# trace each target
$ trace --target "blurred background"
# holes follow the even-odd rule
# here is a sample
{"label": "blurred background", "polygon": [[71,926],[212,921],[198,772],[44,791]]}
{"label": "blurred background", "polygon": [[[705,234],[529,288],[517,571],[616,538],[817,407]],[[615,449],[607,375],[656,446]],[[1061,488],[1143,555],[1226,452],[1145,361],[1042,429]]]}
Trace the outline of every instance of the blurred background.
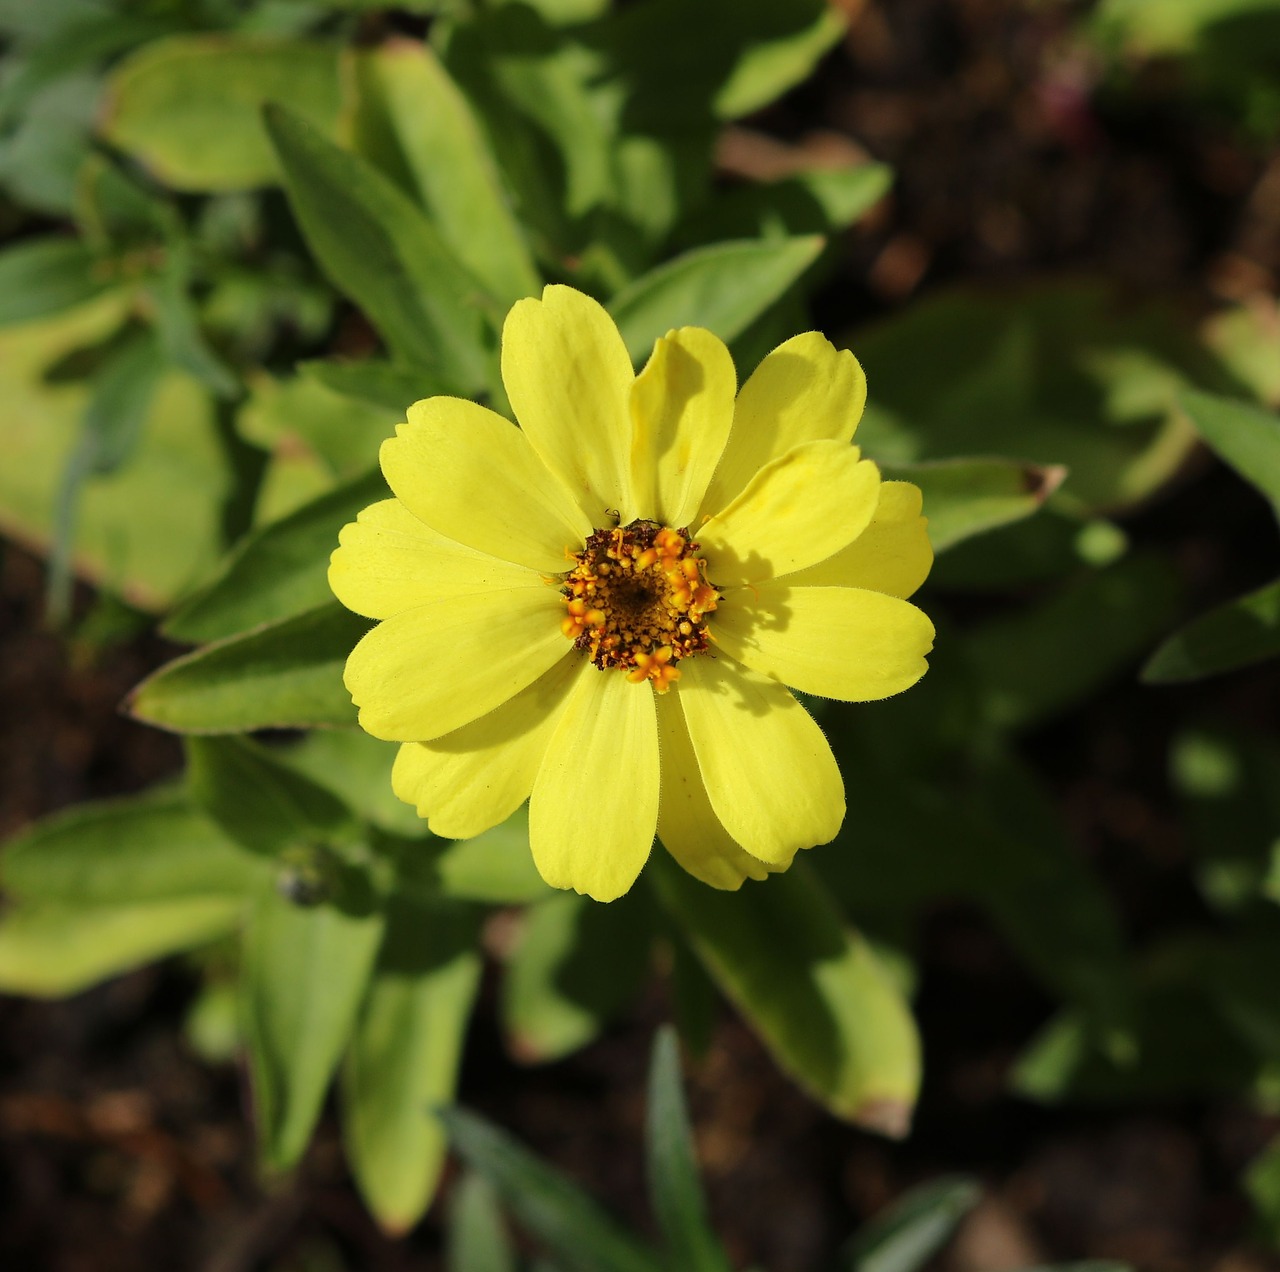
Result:
{"label": "blurred background", "polygon": [[[1276,576],[1277,527],[1268,498],[1190,434],[1134,440],[1168,363],[1200,387],[1280,406],[1280,5],[1271,0],[842,0],[847,29],[780,98],[715,127],[714,186],[724,191],[874,163],[892,168],[892,183],[832,237],[820,271],[786,316],[793,331],[813,324],[859,354],[871,385],[864,445],[890,465],[949,455],[1012,455],[1035,464],[1042,497],[1070,466],[1074,505],[969,540],[944,556],[919,602],[939,623],[938,656],[914,706],[858,717],[868,738],[885,728],[885,773],[850,771],[849,853],[866,840],[865,865],[833,884],[873,935],[909,947],[925,1080],[911,1135],[895,1142],[836,1121],[781,1075],[752,1031],[723,1003],[685,1080],[712,1216],[739,1266],[798,1272],[830,1259],[850,1231],[917,1183],[960,1172],[985,1190],[934,1267],[951,1272],[993,1272],[1075,1259],[1118,1259],[1150,1272],[1259,1272],[1280,1266],[1280,1159],[1265,1152],[1280,1127],[1280,943],[1252,909],[1280,902],[1280,665],[1274,659],[1209,678],[1140,681],[1138,671],[1177,626]],[[298,1172],[281,1183],[259,1176],[241,1072],[191,964],[178,957],[60,999],[0,996],[0,1265],[52,1272],[126,1272],[155,1266],[213,1272],[402,1272],[443,1268],[440,1205],[405,1239],[383,1236],[353,1190],[331,1109]],[[91,486],[113,470],[109,443],[68,462],[80,335],[33,337],[16,280],[0,303],[0,839],[79,801],[132,794],[181,770],[179,740],[119,712],[134,685],[187,647],[156,634],[153,619],[215,559],[167,529],[193,519],[218,522],[232,543],[251,518],[225,501],[215,458],[158,451],[136,485]],[[0,233],[7,243],[129,234],[152,213],[131,208],[102,156],[146,152],[104,97],[120,63],[153,38],[244,23],[365,44],[430,32],[430,12],[331,13],[320,3],[123,5],[125,27],[87,21],[111,6],[78,5],[70,37],[62,4],[1,4]],[[296,442],[269,376],[303,358],[365,354],[377,340],[364,319],[323,285],[299,248],[282,193],[206,195],[144,156],[142,166],[174,189],[194,247],[171,271],[194,270],[205,338],[185,364],[269,368],[242,394],[214,400],[211,437],[232,430],[266,472],[260,505],[285,513],[325,485],[310,468],[316,441]],[[498,908],[482,930],[489,962],[468,1036],[459,1099],[505,1127],[643,1231],[649,1226],[639,1142],[650,1037],[677,1010],[663,969],[603,1016],[585,1047],[551,1064],[512,1054],[499,1019],[497,977],[516,919]],[[969,888],[949,855],[947,810],[896,800],[891,780],[901,748],[929,753],[921,781],[942,793],[968,726],[945,717],[949,634],[967,632],[1035,790],[1003,784],[1003,889]],[[1066,981],[1130,976],[1141,1003],[1134,1064]],[[1058,350],[1096,351],[1098,434],[1058,436],[1052,410],[1082,391],[1050,364]],[[1088,883],[1084,900],[1034,868],[1046,825]],[[119,514],[141,498],[157,503],[140,553]],[[157,312],[189,290],[172,271],[155,283]],[[902,878],[875,892],[876,862],[897,848]],[[1125,972],[1073,954],[1115,940]],[[139,230],[133,268],[146,272],[154,238]]]}

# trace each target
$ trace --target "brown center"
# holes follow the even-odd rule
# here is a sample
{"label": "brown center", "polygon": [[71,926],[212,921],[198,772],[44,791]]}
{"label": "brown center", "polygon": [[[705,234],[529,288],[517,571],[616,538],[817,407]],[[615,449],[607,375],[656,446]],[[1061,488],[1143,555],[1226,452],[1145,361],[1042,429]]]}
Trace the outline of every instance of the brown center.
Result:
{"label": "brown center", "polygon": [[717,606],[719,595],[706,578],[704,561],[697,557],[698,544],[692,541],[688,529],[672,529],[651,521],[637,520],[625,526],[598,529],[588,538],[561,586],[568,613],[562,623],[563,633],[601,669],[623,668],[633,682],[651,681],[663,693],[680,675],[675,663],[707,650],[710,639],[705,617]]}

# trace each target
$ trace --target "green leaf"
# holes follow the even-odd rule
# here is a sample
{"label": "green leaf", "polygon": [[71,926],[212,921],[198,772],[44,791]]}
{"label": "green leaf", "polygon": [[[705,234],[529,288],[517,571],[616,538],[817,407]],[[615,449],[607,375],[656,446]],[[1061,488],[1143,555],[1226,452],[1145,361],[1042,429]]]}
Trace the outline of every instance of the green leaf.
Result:
{"label": "green leaf", "polygon": [[393,1233],[407,1232],[422,1217],[435,1192],[446,1156],[446,1136],[432,1110],[454,1099],[464,1039],[481,972],[476,913],[472,908],[442,902],[430,907],[403,901],[390,909],[386,934],[343,1073],[344,1139],[358,1189],[384,1229]]}
{"label": "green leaf", "polygon": [[[396,798],[391,785],[391,771],[399,746],[357,730],[314,730],[295,743],[272,751],[275,760],[332,792],[365,820],[387,832],[420,840],[429,834],[425,821],[419,818],[414,808]],[[421,855],[425,847],[416,841],[405,851]]]}
{"label": "green leaf", "polygon": [[496,1188],[514,1217],[571,1272],[658,1272],[665,1265],[608,1217],[592,1199],[497,1128],[463,1109],[451,1108],[440,1111],[453,1146],[468,1165]]}
{"label": "green leaf", "polygon": [[356,123],[358,148],[419,199],[460,261],[482,282],[502,314],[518,299],[539,293],[541,281],[501,184],[499,173],[482,130],[465,97],[427,44],[397,39],[357,58],[356,71],[361,94]]}
{"label": "green leaf", "polygon": [[260,877],[257,864],[176,791],[160,790],[131,798],[84,805],[40,821],[6,845],[0,861],[5,889],[23,901],[87,906],[153,902],[190,897],[241,895]]}
{"label": "green leaf", "polygon": [[1186,390],[1179,397],[1180,404],[1196,429],[1215,453],[1265,496],[1280,515],[1280,415],[1251,404],[1208,394]]}
{"label": "green leaf", "polygon": [[94,297],[104,290],[105,280],[90,249],[79,239],[58,236],[19,241],[0,252],[0,326],[24,322],[68,309]]}
{"label": "green leaf", "polygon": [[711,29],[741,23],[751,32],[751,9],[781,31],[761,31],[759,37],[747,46],[729,76],[716,93],[712,104],[717,117],[730,120],[756,111],[808,77],[822,57],[842,38],[849,21],[839,9],[823,0],[794,0],[782,10],[764,0],[743,6],[742,0],[721,1],[719,20]]}
{"label": "green leaf", "polygon": [[241,898],[225,896],[189,897],[129,905],[87,907],[80,902],[14,907],[0,919],[0,992],[55,998],[75,994],[97,983],[167,955],[197,947],[230,933],[237,926],[244,904]]}
{"label": "green leaf", "polygon": [[656,340],[673,328],[691,324],[706,327],[726,341],[731,341],[791,287],[820,253],[826,241],[817,235],[789,239],[730,242],[694,249],[656,268],[620,292],[609,305],[634,362],[647,358]]}
{"label": "green leaf", "polygon": [[1178,592],[1178,581],[1166,562],[1153,556],[1133,556],[1105,569],[1076,578],[1041,603],[988,621],[967,635],[968,656],[982,693],[982,709],[989,722],[1001,728],[1026,728],[1073,706],[1126,669],[1169,624]]}
{"label": "green leaf", "polygon": [[1060,467],[1044,467],[1012,460],[994,459],[959,459],[885,469],[885,478],[909,481],[920,487],[924,498],[924,513],[929,521],[929,538],[936,553],[941,553],[966,539],[1025,518],[1037,511],[1063,480],[1067,471]]}
{"label": "green leaf", "polygon": [[393,435],[396,424],[404,422],[406,402],[397,410],[363,402],[333,391],[312,375],[278,379],[260,372],[250,378],[250,393],[236,415],[236,428],[241,437],[285,458],[300,453],[306,459],[319,459],[324,470],[344,479],[367,473],[383,441]]}
{"label": "green leaf", "polygon": [[724,993],[735,1003],[782,1067],[838,1117],[898,1137],[908,1128],[920,1078],[919,1041],[909,1008],[865,941],[848,929],[826,893],[803,864],[732,894],[715,891],[691,878],[661,854],[656,854],[646,874],[655,884],[663,904],[682,929]]}
{"label": "green leaf", "polygon": [[892,184],[893,172],[886,164],[862,162],[845,166],[807,169],[776,181],[747,184],[730,189],[699,209],[677,232],[682,243],[709,243],[726,239],[776,238],[812,234],[831,235],[850,226],[885,196]]}
{"label": "green leaf", "polygon": [[677,118],[695,124],[704,119],[726,120],[754,112],[806,78],[847,27],[847,18],[826,0],[791,0],[783,6],[768,0],[701,0],[695,8],[676,0],[651,0],[646,4],[623,8],[599,31],[635,100],[628,103],[627,120],[634,127],[670,126]]}
{"label": "green leaf", "polygon": [[175,17],[137,16],[92,10],[43,39],[23,47],[21,59],[5,81],[0,96],[0,118],[18,115],[41,88],[79,72],[91,73],[93,68],[118,54],[173,32],[176,26]]}
{"label": "green leaf", "polygon": [[1108,286],[1097,283],[1061,283],[994,294],[954,291],[923,300],[878,325],[858,331],[848,342],[865,368],[872,391],[856,439],[870,457],[887,466],[970,455],[1001,455],[1068,470],[1058,499],[1078,514],[1103,512],[1141,500],[1173,476],[1193,446],[1193,432],[1177,406],[1177,396],[1192,378],[1213,382],[1221,374],[1187,329],[1176,322],[1167,306],[1125,307]]}
{"label": "green leaf", "polygon": [[154,306],[156,327],[166,352],[173,363],[206,386],[218,398],[228,401],[236,401],[243,393],[239,380],[224,360],[212,347],[201,328],[200,317],[191,294],[192,270],[189,246],[182,240],[171,237],[162,274],[147,290]]}
{"label": "green leaf", "polygon": [[370,624],[334,603],[215,643],[171,662],[142,682],[125,703],[129,712],[137,718],[174,732],[208,734],[247,732],[267,728],[340,727],[356,724],[356,713],[341,679],[346,657]]}
{"label": "green leaf", "polygon": [[1143,668],[1140,678],[1151,684],[1185,682],[1237,669],[1280,655],[1280,579],[1252,593],[1232,601],[1199,617],[1167,639],[1154,653]]}
{"label": "green leaf", "polygon": [[367,162],[338,148],[298,116],[279,106],[268,106],[263,114],[283,170],[290,201],[306,240],[332,282],[360,306],[379,329],[398,359],[434,370],[443,381],[465,394],[484,386],[487,369],[479,289],[442,240],[437,230],[406,194]]}
{"label": "green leaf", "polygon": [[[832,737],[845,779],[848,806],[855,810],[832,845],[810,857],[832,894],[867,933],[906,945],[917,928],[920,914],[940,896],[960,897],[983,908],[1012,949],[1053,995],[1086,1004],[1114,1047],[1123,1046],[1129,1021],[1129,962],[1114,900],[1063,830],[1053,800],[1027,765],[993,747],[969,717],[947,721],[952,711],[928,677],[918,691],[927,701],[907,711],[911,694],[886,705],[888,711]],[[933,755],[921,747],[923,727],[935,726]],[[944,727],[955,735],[937,740]]]}
{"label": "green leaf", "polygon": [[446,1272],[518,1272],[515,1252],[506,1233],[504,1220],[495,1190],[483,1177],[468,1171],[452,1191],[448,1220]]}
{"label": "green leaf", "polygon": [[0,0],[0,32],[16,39],[36,43],[52,39],[88,18],[102,12],[101,0],[49,0],[35,8],[23,0]]}
{"label": "green leaf", "polygon": [[1216,24],[1265,12],[1274,6],[1273,0],[1178,0],[1177,4],[1165,0],[1103,0],[1092,16],[1092,21],[1098,31],[1109,39],[1123,39],[1128,51],[1150,57],[1162,54],[1186,53],[1194,50],[1200,37]]}
{"label": "green leaf", "polygon": [[139,161],[164,183],[179,190],[201,193],[248,189],[277,181],[279,170],[259,114],[264,102],[280,101],[328,135],[337,130],[342,104],[338,46],[333,43],[217,35],[184,35],[147,44],[113,70],[109,80],[101,130],[106,139]]}
{"label": "green leaf", "polygon": [[[219,520],[229,478],[206,394],[186,376],[166,374],[152,399],[129,464],[87,481],[77,511],[77,531],[73,561],[77,574],[147,610],[161,609],[211,566],[217,551]],[[4,462],[0,464],[0,525],[7,535],[43,549],[52,541],[55,499],[70,455],[78,443],[91,393],[86,383],[52,383],[50,374],[65,358],[109,342],[119,331],[130,298],[118,290],[71,311],[28,324],[0,330],[0,397],[4,402]]]}
{"label": "green leaf", "polygon": [[110,474],[126,462],[137,449],[141,432],[166,365],[157,341],[149,331],[131,333],[108,355],[94,378],[94,388],[83,416],[80,437],[65,466],[57,495],[48,577],[49,614],[52,625],[62,627],[70,614],[72,586],[71,561],[78,512],[85,485],[92,476]]}
{"label": "green leaf", "polygon": [[238,1019],[238,995],[235,980],[211,977],[206,980],[187,1010],[183,1022],[183,1040],[208,1066],[233,1064],[242,1047]]}
{"label": "green leaf", "polygon": [[358,362],[310,361],[299,363],[297,369],[301,375],[319,382],[332,391],[346,397],[401,414],[406,413],[409,406],[420,399],[446,393],[446,387],[420,371],[401,367],[385,361],[370,359]]}
{"label": "green leaf", "polygon": [[512,1053],[528,1062],[556,1060],[586,1044],[633,998],[648,968],[652,936],[647,912],[639,894],[634,892],[606,907],[575,894],[557,893],[529,907],[502,986],[502,1019]]}
{"label": "green leaf", "polygon": [[97,75],[87,70],[61,77],[39,89],[30,97],[0,143],[0,182],[12,199],[25,207],[64,219],[74,214],[79,173],[90,154],[90,137],[100,96],[101,82]]}
{"label": "green leaf", "polygon": [[981,904],[1031,971],[1056,993],[1089,1009],[1099,1041],[1117,1057],[1132,1057],[1132,1010],[1130,975],[1122,928],[1115,900],[1064,831],[1053,798],[1029,766],[1013,757],[992,757],[967,777],[965,795],[947,794],[939,801],[945,810],[935,842],[946,843],[948,815],[955,830],[955,890]]}
{"label": "green leaf", "polygon": [[448,68],[486,124],[488,135],[503,174],[511,185],[520,222],[534,229],[555,246],[556,255],[583,244],[568,223],[612,199],[616,104],[600,99],[600,82],[607,72],[606,60],[595,50],[554,28],[527,6],[509,3],[489,12],[477,13],[451,30],[444,55]]}
{"label": "green leaf", "polygon": [[225,737],[194,737],[187,739],[188,781],[193,800],[235,841],[254,852],[274,857],[293,847],[303,848],[351,835],[355,828],[347,806],[325,789],[275,760],[266,749],[237,736]]}
{"label": "green leaf", "polygon": [[849,1272],[918,1272],[944,1245],[964,1217],[980,1200],[982,1189],[976,1182],[968,1179],[952,1177],[936,1180],[911,1190],[859,1232],[850,1243],[847,1264]]}
{"label": "green leaf", "polygon": [[498,905],[526,904],[547,898],[550,891],[534,865],[528,839],[528,815],[526,806],[499,825],[470,840],[439,841],[440,853],[433,865],[440,890],[452,897]]}
{"label": "green leaf", "polygon": [[1250,299],[1249,304],[1240,304],[1214,314],[1203,326],[1204,340],[1239,384],[1248,389],[1266,406],[1280,409],[1280,305],[1259,295]]}
{"label": "green leaf", "polygon": [[1249,1164],[1244,1175],[1245,1188],[1253,1204],[1268,1240],[1273,1246],[1280,1245],[1280,1136],[1259,1153]]}
{"label": "green leaf", "polygon": [[263,892],[252,912],[245,936],[241,1007],[244,1036],[247,1043],[259,1142],[264,1162],[273,1169],[282,1170],[297,1162],[306,1148],[336,1066],[351,1037],[384,928],[379,913],[345,913],[331,905],[305,906],[292,903],[272,890]]}
{"label": "green leaf", "polygon": [[338,531],[368,505],[387,496],[386,483],[376,469],[320,496],[286,517],[250,534],[227,559],[216,578],[183,604],[166,621],[162,630],[173,640],[196,643],[222,639],[264,624],[292,617],[325,604],[332,598],[327,581],[328,557],[337,544]]}
{"label": "green leaf", "polygon": [[730,1272],[731,1265],[708,1220],[681,1083],[679,1048],[674,1029],[665,1025],[655,1036],[649,1073],[646,1136],[648,1154],[647,1175],[653,1209],[666,1240],[666,1256],[677,1267],[688,1272]]}

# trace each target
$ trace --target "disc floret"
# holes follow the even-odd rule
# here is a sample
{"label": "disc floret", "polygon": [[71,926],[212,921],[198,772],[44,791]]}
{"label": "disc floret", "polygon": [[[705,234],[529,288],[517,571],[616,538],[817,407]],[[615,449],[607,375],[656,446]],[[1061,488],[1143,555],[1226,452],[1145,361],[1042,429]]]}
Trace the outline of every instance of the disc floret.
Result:
{"label": "disc floret", "polygon": [[706,566],[687,528],[674,529],[649,520],[636,520],[627,525],[595,530],[574,558],[575,565],[563,578],[561,590],[568,611],[561,624],[563,633],[601,669],[622,668],[633,683],[651,682],[659,693],[664,692],[680,677],[679,660],[707,651],[711,639],[705,617],[716,608],[720,596],[706,578]]}

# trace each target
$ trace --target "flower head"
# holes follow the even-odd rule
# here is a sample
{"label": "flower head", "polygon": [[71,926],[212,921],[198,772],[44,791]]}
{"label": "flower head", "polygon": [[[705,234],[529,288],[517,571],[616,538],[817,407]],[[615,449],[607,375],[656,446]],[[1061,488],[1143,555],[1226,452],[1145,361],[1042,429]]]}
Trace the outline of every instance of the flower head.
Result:
{"label": "flower head", "polygon": [[662,338],[639,376],[607,311],[573,288],[553,286],[512,308],[502,334],[502,377],[520,428],[483,406],[444,396],[417,402],[380,455],[394,498],[372,505],[342,531],[328,574],[336,596],[357,613],[380,620],[351,653],[344,678],[368,733],[402,743],[393,771],[393,789],[445,837],[471,837],[502,821],[529,798],[531,851],[546,882],[608,901],[630,888],[657,837],[686,870],[715,887],[730,888],[788,866],[797,851],[834,838],[846,811],[840,773],[821,729],[786,687],[845,701],[879,700],[909,687],[924,673],[934,630],[926,615],[905,600],[924,580],[932,561],[918,489],[882,477],[850,442],[866,397],[858,361],[814,332],[792,338],[767,356],[739,392],[728,349],[706,329],[682,328]]}

